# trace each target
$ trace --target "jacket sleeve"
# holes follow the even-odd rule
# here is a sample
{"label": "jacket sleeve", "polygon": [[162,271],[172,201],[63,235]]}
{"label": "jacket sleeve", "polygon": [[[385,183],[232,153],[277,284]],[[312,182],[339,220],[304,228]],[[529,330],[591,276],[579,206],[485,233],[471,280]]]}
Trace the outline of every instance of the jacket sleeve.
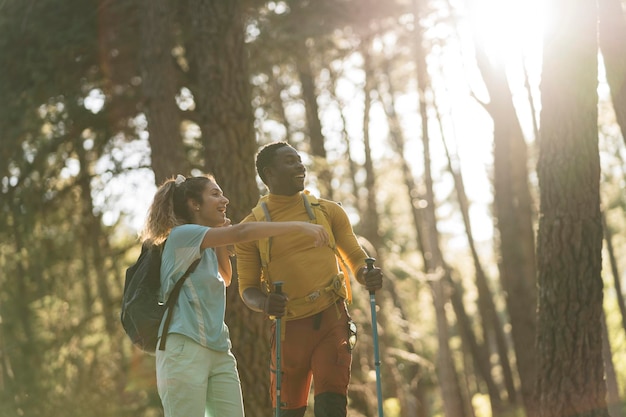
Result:
{"label": "jacket sleeve", "polygon": [[349,267],[356,276],[356,272],[361,266],[365,265],[366,253],[360,245],[354,232],[346,212],[340,205],[334,202],[326,200],[320,200],[321,206],[326,213],[333,233],[337,248],[340,254]]}

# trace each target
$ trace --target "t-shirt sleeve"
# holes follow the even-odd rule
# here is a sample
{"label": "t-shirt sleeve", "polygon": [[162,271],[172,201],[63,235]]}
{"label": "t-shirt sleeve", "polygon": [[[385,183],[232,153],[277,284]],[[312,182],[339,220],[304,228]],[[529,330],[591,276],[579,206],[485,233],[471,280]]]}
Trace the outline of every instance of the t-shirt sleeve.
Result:
{"label": "t-shirt sleeve", "polygon": [[164,248],[161,265],[161,279],[163,300],[166,300],[178,279],[184,274],[192,263],[197,259],[201,257],[201,244],[206,233],[210,228],[205,226],[194,224],[186,224],[173,228],[168,237]]}

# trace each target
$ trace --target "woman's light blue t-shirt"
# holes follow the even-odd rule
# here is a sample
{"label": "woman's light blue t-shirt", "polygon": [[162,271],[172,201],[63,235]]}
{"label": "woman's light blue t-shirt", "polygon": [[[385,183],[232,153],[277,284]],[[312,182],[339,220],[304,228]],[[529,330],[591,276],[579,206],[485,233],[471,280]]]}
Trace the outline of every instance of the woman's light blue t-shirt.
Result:
{"label": "woman's light blue t-shirt", "polygon": [[[175,307],[168,333],[178,333],[189,337],[205,347],[218,351],[228,351],[231,347],[228,328],[224,322],[225,315],[226,293],[225,283],[218,271],[218,262],[214,249],[210,248],[201,251],[201,243],[209,227],[193,224],[186,224],[173,228],[166,242],[162,256],[161,269],[161,300],[165,301],[179,278],[184,274],[194,260],[201,258],[200,262],[184,283]],[[162,332],[162,322],[159,334]]]}

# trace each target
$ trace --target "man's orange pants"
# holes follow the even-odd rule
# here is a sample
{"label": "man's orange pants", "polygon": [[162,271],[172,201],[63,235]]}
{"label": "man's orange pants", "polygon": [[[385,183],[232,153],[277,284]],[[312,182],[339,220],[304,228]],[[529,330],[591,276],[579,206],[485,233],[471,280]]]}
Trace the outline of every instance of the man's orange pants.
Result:
{"label": "man's orange pants", "polygon": [[[315,395],[330,391],[347,397],[352,357],[348,344],[349,331],[348,326],[349,317],[344,302],[340,300],[323,311],[311,317],[287,321],[281,320],[281,326],[286,326],[281,344],[282,350],[281,408],[294,409],[307,406],[311,384],[313,380]],[[276,357],[275,322],[272,328],[270,386],[273,407],[276,408]]]}

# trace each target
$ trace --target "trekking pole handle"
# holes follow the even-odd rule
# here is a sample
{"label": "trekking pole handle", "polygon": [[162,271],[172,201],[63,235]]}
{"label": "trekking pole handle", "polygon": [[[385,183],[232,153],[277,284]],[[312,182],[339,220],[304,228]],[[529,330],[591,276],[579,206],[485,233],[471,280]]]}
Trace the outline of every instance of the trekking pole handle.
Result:
{"label": "trekking pole handle", "polygon": [[[374,266],[374,261],[375,263],[376,259],[371,257],[369,257],[365,259],[367,272],[373,270]],[[369,291],[370,294],[374,294],[374,291]]]}
{"label": "trekking pole handle", "polygon": [[274,289],[276,294],[282,294],[282,290],[283,282],[281,281],[279,282],[275,282],[274,285]]}

